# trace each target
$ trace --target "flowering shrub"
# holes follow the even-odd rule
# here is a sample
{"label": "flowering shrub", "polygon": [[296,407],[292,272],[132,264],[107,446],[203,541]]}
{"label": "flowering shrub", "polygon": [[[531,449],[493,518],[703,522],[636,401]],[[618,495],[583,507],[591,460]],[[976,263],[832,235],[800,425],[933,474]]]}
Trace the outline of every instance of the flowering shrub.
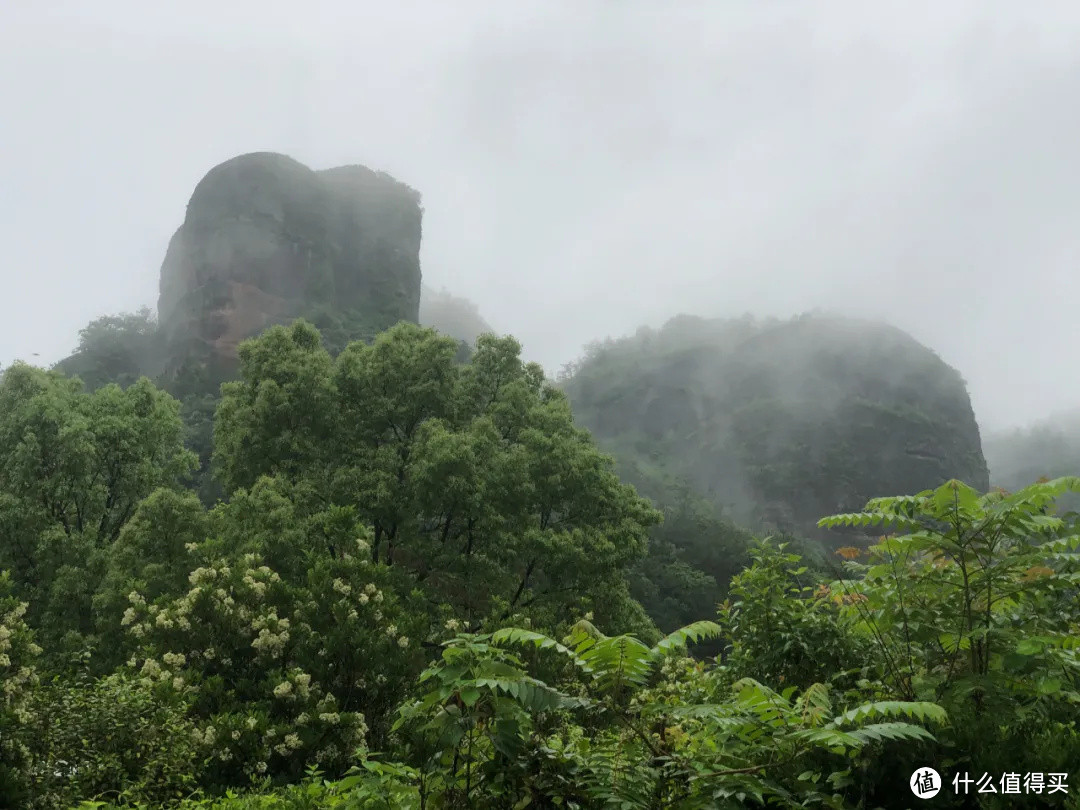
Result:
{"label": "flowering shrub", "polygon": [[30,695],[38,680],[33,662],[42,651],[34,642],[32,632],[24,620],[27,604],[13,597],[10,576],[5,572],[0,572],[0,806],[17,806],[25,794],[28,776],[27,769],[30,753],[25,744],[25,729],[32,719],[32,713],[28,707]]}
{"label": "flowering shrub", "polygon": [[416,619],[403,611],[401,600],[382,587],[386,572],[369,562],[368,555],[314,561],[306,582],[288,583],[251,552],[235,560],[212,558],[190,572],[188,592],[149,604],[134,590],[121,623],[139,644],[139,653],[127,663],[143,685],[190,700],[197,723],[192,736],[210,760],[208,779],[215,784],[242,784],[268,773],[298,777],[309,763],[330,772],[343,773],[368,742],[368,716],[385,714],[398,700],[419,663],[413,638],[424,634]]}

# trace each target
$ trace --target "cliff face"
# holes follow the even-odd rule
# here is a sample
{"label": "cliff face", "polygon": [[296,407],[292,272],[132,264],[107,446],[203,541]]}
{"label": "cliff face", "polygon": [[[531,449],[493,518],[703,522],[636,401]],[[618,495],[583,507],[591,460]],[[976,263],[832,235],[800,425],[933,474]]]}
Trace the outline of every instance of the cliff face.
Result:
{"label": "cliff face", "polygon": [[302,316],[316,321],[331,312],[344,340],[367,338],[401,320],[418,321],[421,279],[419,260],[422,210],[418,193],[388,175],[355,165],[315,172],[283,154],[255,153],[236,157],[212,169],[194,189],[184,222],[171,240],[161,271],[158,315],[172,373],[200,365],[214,377],[227,376],[235,362],[238,343],[274,323]]}
{"label": "cliff face", "polygon": [[595,348],[564,385],[580,420],[622,461],[657,476],[681,479],[737,518],[761,529],[824,537],[813,525],[823,515],[860,509],[870,497],[914,493],[956,477],[983,491],[990,485],[979,433],[963,379],[932,352],[903,332],[883,324],[822,316],[806,316],[785,322],[751,320],[709,321],[681,316],[657,332],[646,330],[631,338]]}

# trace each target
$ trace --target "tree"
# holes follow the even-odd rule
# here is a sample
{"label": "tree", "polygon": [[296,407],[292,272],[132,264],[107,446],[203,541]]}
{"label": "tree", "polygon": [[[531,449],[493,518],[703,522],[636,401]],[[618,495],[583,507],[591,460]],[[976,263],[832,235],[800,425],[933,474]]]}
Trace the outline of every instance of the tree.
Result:
{"label": "tree", "polygon": [[162,338],[155,315],[146,307],[135,312],[97,318],[80,331],[78,347],[72,355],[57,364],[56,369],[68,375],[79,377],[91,391],[113,382],[125,388],[144,376],[154,378],[160,373],[163,362],[164,350]]}
{"label": "tree", "polygon": [[29,604],[28,620],[38,628],[49,654],[60,655],[59,639],[70,632],[72,645],[92,632],[90,601],[102,574],[109,550],[142,499],[158,487],[176,487],[192,466],[193,458],[182,446],[178,403],[144,378],[125,389],[110,384],[90,394],[83,391],[80,382],[25,365],[10,367],[0,382],[0,536],[0,569],[10,569],[17,590]]}
{"label": "tree", "polygon": [[791,686],[806,688],[815,683],[828,682],[852,671],[858,672],[865,661],[866,640],[852,630],[852,619],[833,602],[827,589],[815,589],[812,578],[798,555],[788,551],[786,544],[763,541],[750,548],[751,564],[732,579],[729,595],[720,609],[720,622],[730,643],[725,663],[738,675],[754,678],[778,690]]}
{"label": "tree", "polygon": [[858,549],[848,549],[844,572],[830,587],[828,592],[871,643],[868,661],[888,695],[908,700],[932,700],[944,706],[955,720],[942,739],[958,761],[989,772],[1065,770],[1080,757],[1080,666],[1076,641],[1080,634],[1080,528],[1075,514],[1055,515],[1055,503],[1063,494],[1080,492],[1080,478],[1069,476],[1033,484],[1011,494],[998,490],[982,494],[956,480],[912,496],[872,499],[861,512],[823,518],[821,526],[889,527],[900,534],[884,536],[861,561]]}
{"label": "tree", "polygon": [[122,621],[130,605],[129,594],[135,591],[148,601],[184,593],[191,568],[191,547],[205,542],[210,532],[210,518],[194,493],[162,488],[155,491],[141,502],[110,548],[104,566],[104,574],[93,597],[93,613],[99,646],[95,670],[103,672],[113,671],[131,652]]}
{"label": "tree", "polygon": [[[289,502],[267,479],[212,516],[219,527],[232,523],[227,540],[203,542],[191,550],[187,588],[150,602],[137,590],[131,592],[122,622],[136,651],[128,666],[159,693],[191,703],[203,754],[210,758],[204,782],[214,787],[242,785],[267,773],[279,780],[300,778],[307,764],[316,764],[330,774],[341,775],[371,739],[384,744],[388,716],[421,664],[420,643],[427,631],[424,615],[394,569],[371,563],[366,552],[368,540],[353,524],[348,548],[335,557],[319,553],[317,538],[305,537],[302,523],[291,519]],[[291,539],[308,541],[296,551],[303,564],[299,572],[266,564],[275,549],[265,546],[268,531],[284,517]],[[250,528],[244,517],[253,505],[260,515],[265,507],[279,506],[241,547],[233,543]],[[314,521],[307,523],[308,531],[317,531]],[[255,503],[236,505],[250,497]]]}
{"label": "tree", "polygon": [[241,381],[225,385],[215,427],[215,463],[227,492],[249,485],[263,475],[276,476],[310,494],[307,509],[315,510],[321,502],[352,508],[372,530],[371,560],[405,568],[434,605],[443,604],[471,626],[520,614],[555,625],[570,606],[595,610],[600,622],[634,621],[647,633],[647,619],[630,604],[621,573],[645,553],[647,529],[659,515],[614,474],[611,460],[597,450],[588,434],[575,426],[565,397],[546,382],[539,367],[520,360],[520,347],[513,339],[482,335],[469,365],[455,363],[456,342],[406,322],[380,335],[372,345],[353,343],[332,361],[312,326],[299,322],[288,328],[276,327],[240,347]]}

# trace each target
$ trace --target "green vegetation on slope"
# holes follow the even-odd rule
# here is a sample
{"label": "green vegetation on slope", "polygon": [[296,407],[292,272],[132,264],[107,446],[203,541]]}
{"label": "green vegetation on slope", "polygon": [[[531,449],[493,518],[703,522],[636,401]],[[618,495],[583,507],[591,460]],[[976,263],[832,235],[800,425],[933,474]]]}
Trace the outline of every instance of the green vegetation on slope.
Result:
{"label": "green vegetation on slope", "polygon": [[92,391],[111,383],[126,387],[144,376],[154,379],[163,372],[165,361],[164,341],[155,317],[147,307],[135,313],[124,313],[95,319],[80,331],[78,345],[74,353],[56,365],[55,369],[68,376],[79,377]]}
{"label": "green vegetation on slope", "polygon": [[[58,809],[89,799],[118,806],[497,808],[536,807],[714,808],[750,806],[906,807],[907,780],[915,766],[939,762],[945,775],[958,771],[1065,773],[1079,757],[1080,525],[1054,513],[1055,498],[1080,488],[1077,477],[984,495],[955,480],[915,496],[878,498],[821,526],[890,533],[869,549],[844,548],[825,577],[775,540],[755,543],[700,503],[686,486],[643,464],[636,472],[645,487],[665,487],[664,525],[571,418],[568,402],[507,338],[481,337],[469,363],[456,362],[457,342],[409,323],[331,357],[314,328],[300,321],[242,345],[240,379],[226,385],[214,419],[212,456],[224,499],[209,510],[184,484],[195,460],[183,447],[178,402],[146,380],[89,391],[56,373],[15,365],[0,383],[0,676],[0,806]],[[1043,806],[1061,797],[978,796],[981,807]],[[699,619],[659,633],[630,593],[644,593],[661,624],[675,623],[696,604]],[[710,599],[727,594],[712,622]]]}
{"label": "green vegetation on slope", "polygon": [[466,298],[455,296],[445,290],[434,290],[426,286],[422,290],[420,304],[419,321],[422,325],[433,328],[441,333],[466,343],[471,347],[475,345],[480,335],[495,332],[480,314],[476,304]]}
{"label": "green vegetation on slope", "polygon": [[[1011,491],[1023,487],[1027,482],[1041,478],[1055,478],[1080,469],[1080,411],[1071,411],[1043,420],[1028,428],[992,434],[984,437],[984,449],[990,467],[992,485]],[[1069,508],[1080,508],[1080,498],[1070,497],[1062,500]]]}

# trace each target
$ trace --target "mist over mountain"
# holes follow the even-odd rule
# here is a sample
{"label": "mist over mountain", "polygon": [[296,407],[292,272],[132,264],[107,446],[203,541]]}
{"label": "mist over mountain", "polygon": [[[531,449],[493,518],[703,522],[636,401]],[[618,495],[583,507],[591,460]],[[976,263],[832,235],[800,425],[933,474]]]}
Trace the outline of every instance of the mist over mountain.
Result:
{"label": "mist over mountain", "polygon": [[[983,439],[983,448],[990,468],[992,485],[1014,491],[1035,480],[1074,474],[1080,467],[1080,407],[1038,420],[1026,427],[988,433]],[[1080,508],[1080,498],[1075,497],[1062,498],[1062,504],[1068,508]]]}
{"label": "mist over mountain", "polygon": [[1080,377],[1075,376],[1080,208],[1080,3],[985,0],[730,4],[579,0],[416,0],[0,2],[0,267],[0,807],[202,810],[454,809],[707,810],[761,806],[904,809],[931,795],[953,810],[1074,806],[1080,747]]}
{"label": "mist over mountain", "polygon": [[890,492],[919,492],[955,477],[986,490],[988,477],[978,429],[962,377],[933,353],[900,330],[884,324],[817,313],[788,320],[744,318],[730,320],[677,317],[657,331],[642,329],[633,337],[595,345],[580,363],[568,370],[563,384],[579,417],[616,456],[686,482],[741,522],[777,531],[816,536],[815,521],[826,513],[856,511],[869,499]]}
{"label": "mist over mountain", "polygon": [[433,289],[425,287],[421,292],[419,316],[419,323],[474,346],[477,338],[482,334],[495,332],[494,328],[484,319],[475,303],[466,298],[454,295],[445,289]]}

